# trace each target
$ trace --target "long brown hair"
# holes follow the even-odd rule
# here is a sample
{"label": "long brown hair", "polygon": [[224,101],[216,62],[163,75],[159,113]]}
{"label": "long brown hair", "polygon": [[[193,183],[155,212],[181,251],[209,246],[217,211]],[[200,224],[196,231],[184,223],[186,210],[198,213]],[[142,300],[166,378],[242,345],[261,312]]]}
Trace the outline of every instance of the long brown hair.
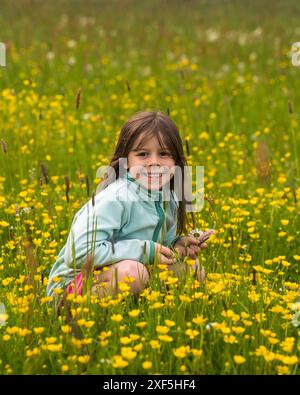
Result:
{"label": "long brown hair", "polygon": [[[185,186],[184,177],[184,166],[188,166],[184,153],[182,141],[178,129],[173,121],[165,114],[160,111],[140,111],[131,116],[126,123],[122,127],[114,153],[108,166],[114,169],[113,180],[109,174],[108,174],[101,186],[100,191],[106,187],[114,180],[119,178],[119,158],[127,158],[130,151],[133,147],[134,143],[142,133],[144,137],[138,147],[151,137],[155,136],[158,140],[161,147],[167,147],[170,151],[175,162],[175,166],[181,167],[182,181],[181,185]],[[183,190],[181,199],[179,200],[177,230],[177,234],[183,234],[187,233],[187,219],[186,204],[191,201],[185,199],[185,194]],[[170,189],[174,192],[174,176],[170,181]]]}

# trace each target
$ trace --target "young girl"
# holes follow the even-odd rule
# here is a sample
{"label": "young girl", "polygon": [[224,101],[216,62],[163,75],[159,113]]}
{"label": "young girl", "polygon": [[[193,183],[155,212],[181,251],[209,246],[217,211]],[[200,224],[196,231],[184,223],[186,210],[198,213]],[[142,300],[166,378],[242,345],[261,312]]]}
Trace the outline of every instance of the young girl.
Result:
{"label": "young girl", "polygon": [[[182,142],[177,128],[170,118],[161,112],[141,111],[132,116],[123,126],[112,158],[109,165],[113,172],[102,183],[100,191],[75,214],[66,244],[61,250],[50,273],[46,292],[57,302],[62,301],[62,291],[65,295],[72,293],[82,294],[82,268],[87,266],[87,261],[92,258],[92,293],[100,297],[106,294],[116,295],[119,282],[131,276],[130,288],[132,293],[137,294],[147,285],[150,273],[147,267],[155,262],[166,265],[178,275],[185,265],[178,269],[178,264],[175,264],[175,249],[182,258],[186,256],[195,259],[200,250],[207,247],[206,243],[201,244],[196,237],[180,235],[186,232],[186,203],[184,191],[182,193],[182,200],[178,200],[174,190],[174,168],[181,169],[182,185],[184,185],[184,168],[187,164],[183,150]],[[197,271],[199,280],[204,279],[204,272]]]}

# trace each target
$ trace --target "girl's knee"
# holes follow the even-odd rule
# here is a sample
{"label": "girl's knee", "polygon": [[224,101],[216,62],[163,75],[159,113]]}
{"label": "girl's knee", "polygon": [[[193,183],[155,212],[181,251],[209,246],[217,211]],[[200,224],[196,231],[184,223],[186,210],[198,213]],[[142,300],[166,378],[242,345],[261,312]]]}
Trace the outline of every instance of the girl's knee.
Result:
{"label": "girl's knee", "polygon": [[132,260],[122,260],[112,265],[108,266],[108,269],[95,278],[96,282],[100,282],[101,281],[109,284],[115,289],[118,282],[126,282],[130,287],[132,292],[136,294],[142,291],[147,284],[149,279],[149,273],[145,265],[140,262]]}
{"label": "girl's knee", "polygon": [[123,281],[127,278],[133,278],[132,286],[132,290],[136,293],[140,292],[144,288],[148,282],[149,278],[149,273],[145,265],[140,262],[132,260],[124,260],[121,264],[118,269],[119,281]]}

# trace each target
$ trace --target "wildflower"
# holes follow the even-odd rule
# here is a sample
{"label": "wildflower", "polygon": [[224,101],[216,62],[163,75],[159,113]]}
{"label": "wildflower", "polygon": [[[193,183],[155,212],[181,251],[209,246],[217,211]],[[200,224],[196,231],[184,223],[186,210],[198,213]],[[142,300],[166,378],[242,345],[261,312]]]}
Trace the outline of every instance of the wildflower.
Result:
{"label": "wildflower", "polygon": [[143,344],[141,343],[138,344],[133,347],[133,348],[135,351],[139,351],[143,348]]}
{"label": "wildflower", "polygon": [[158,326],[160,325],[156,326],[156,332],[162,334],[166,334],[168,333],[170,329],[168,327],[164,326]]}
{"label": "wildflower", "polygon": [[143,328],[147,325],[147,322],[143,321],[139,322],[135,325],[138,327]]}
{"label": "wildflower", "polygon": [[165,324],[169,327],[171,327],[175,325],[175,322],[167,319],[165,319]]}
{"label": "wildflower", "polygon": [[292,352],[294,345],[295,339],[292,337],[287,337],[284,341],[280,343],[281,348],[286,352],[288,353]]}
{"label": "wildflower", "polygon": [[190,351],[190,347],[188,346],[181,346],[175,349],[173,349],[173,354],[176,356],[174,357],[181,358],[185,358]]}
{"label": "wildflower", "polygon": [[111,316],[111,320],[117,322],[118,322],[122,321],[123,317],[121,314],[115,314]]}
{"label": "wildflower", "polygon": [[62,325],[61,329],[63,333],[70,333],[72,330],[71,326],[67,325],[63,326]]}
{"label": "wildflower", "polygon": [[122,347],[121,349],[121,353],[122,357],[126,359],[127,360],[131,360],[135,358],[137,354],[137,352],[132,350],[132,348],[130,347]]}
{"label": "wildflower", "polygon": [[203,350],[199,349],[201,350],[195,349],[191,349],[192,354],[196,357],[201,357],[202,353],[203,355]]}
{"label": "wildflower", "polygon": [[45,328],[43,327],[37,327],[33,328],[33,330],[36,334],[40,334],[44,332]]}
{"label": "wildflower", "polygon": [[128,366],[129,363],[125,360],[120,355],[117,355],[113,356],[113,361],[112,363],[113,367],[118,368],[123,368],[127,366]]}
{"label": "wildflower", "polygon": [[192,319],[192,323],[193,322],[198,325],[200,325],[206,322],[208,320],[202,316],[204,315],[198,315]]}
{"label": "wildflower", "polygon": [[122,337],[120,339],[120,343],[126,345],[131,343],[132,341],[133,340],[129,337],[127,336]]}
{"label": "wildflower", "polygon": [[289,368],[286,366],[280,366],[280,365],[276,367],[277,370],[279,375],[282,375],[289,374]]}
{"label": "wildflower", "polygon": [[170,336],[166,335],[161,335],[157,337],[162,341],[167,342],[172,342],[173,340],[174,339]]}
{"label": "wildflower", "polygon": [[199,331],[191,329],[189,329],[184,332],[188,335],[190,339],[194,339],[199,333]]}
{"label": "wildflower", "polygon": [[145,370],[153,368],[152,367],[152,362],[150,361],[144,361],[142,364],[142,366]]}
{"label": "wildflower", "polygon": [[237,364],[243,364],[246,360],[243,356],[239,355],[234,355],[234,362]]}
{"label": "wildflower", "polygon": [[64,374],[66,372],[69,371],[69,366],[67,365],[62,365],[61,370]]}
{"label": "wildflower", "polygon": [[285,356],[282,358],[282,362],[287,365],[294,365],[298,363],[298,357],[296,356]]}
{"label": "wildflower", "polygon": [[231,344],[238,343],[238,342],[235,336],[231,335],[225,335],[224,338],[225,343],[229,343]]}
{"label": "wildflower", "polygon": [[79,356],[78,358],[78,362],[82,363],[80,364],[85,364],[89,362],[90,358],[90,357],[89,355],[85,355],[83,356]]}
{"label": "wildflower", "polygon": [[160,344],[158,340],[152,340],[149,342],[152,349],[156,349],[160,348]]}
{"label": "wildflower", "polygon": [[140,314],[140,310],[136,309],[131,311],[127,314],[131,317],[136,317]]}
{"label": "wildflower", "polygon": [[[60,352],[62,349],[62,344],[50,344],[46,346],[46,349],[52,352]],[[45,349],[44,346],[43,348]]]}

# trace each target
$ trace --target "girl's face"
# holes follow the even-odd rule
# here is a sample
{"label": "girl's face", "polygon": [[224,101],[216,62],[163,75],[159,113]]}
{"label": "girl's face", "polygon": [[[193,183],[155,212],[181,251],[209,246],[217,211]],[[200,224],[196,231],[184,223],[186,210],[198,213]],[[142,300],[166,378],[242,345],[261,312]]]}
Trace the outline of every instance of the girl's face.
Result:
{"label": "girl's face", "polygon": [[154,136],[150,139],[137,150],[137,146],[143,138],[142,134],[132,148],[128,155],[128,166],[131,174],[137,181],[147,189],[158,190],[169,181],[174,175],[175,169],[173,169],[175,162],[170,151],[167,147],[161,148],[156,137]]}

